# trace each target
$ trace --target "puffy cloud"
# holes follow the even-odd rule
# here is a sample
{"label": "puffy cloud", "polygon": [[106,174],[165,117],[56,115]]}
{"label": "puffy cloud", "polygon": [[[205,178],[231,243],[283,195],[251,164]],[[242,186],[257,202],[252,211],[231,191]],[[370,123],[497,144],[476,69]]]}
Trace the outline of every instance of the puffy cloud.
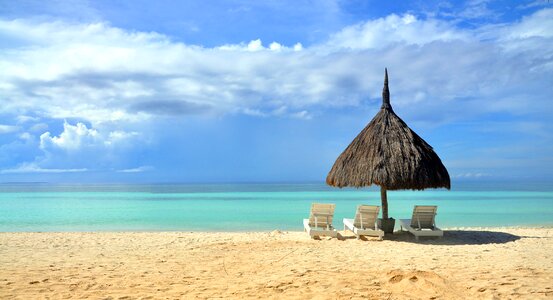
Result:
{"label": "puffy cloud", "polygon": [[80,151],[84,148],[108,147],[112,147],[122,143],[138,135],[137,132],[111,131],[106,135],[99,133],[96,129],[90,128],[90,129],[83,123],[79,122],[75,125],[72,125],[65,121],[63,127],[63,132],[58,136],[52,136],[50,132],[45,132],[40,137],[40,148],[45,151],[58,150],[62,150],[70,152]]}
{"label": "puffy cloud", "polygon": [[293,50],[295,51],[299,51],[303,50],[303,45],[301,43],[297,43],[293,46]]}
{"label": "puffy cloud", "polygon": [[276,42],[274,42],[270,44],[269,49],[275,51],[280,51],[282,49],[282,45]]}
{"label": "puffy cloud", "polygon": [[264,48],[260,39],[258,39],[250,42],[247,46],[247,50],[250,51],[256,51],[263,50]]}
{"label": "puffy cloud", "polygon": [[[25,131],[16,135],[16,139],[10,143],[0,145],[0,174],[47,173],[51,174],[58,173],[86,172],[93,171],[113,171],[117,169],[134,169],[129,167],[137,164],[131,153],[143,151],[149,142],[148,139],[143,139],[139,132],[123,130],[111,130],[107,127],[92,128],[81,122],[77,122],[73,125],[65,120],[63,130],[58,134],[42,131],[39,137],[31,132]],[[130,172],[147,171],[148,167],[139,167],[141,168]],[[135,149],[134,145],[140,140],[142,147]],[[36,127],[36,124],[29,128]]]}
{"label": "puffy cloud", "polygon": [[287,47],[275,41],[271,42],[268,47],[263,46],[261,39],[253,40],[246,44],[243,43],[237,44],[224,45],[222,46],[214,48],[218,50],[229,51],[239,51],[248,52],[269,51],[299,51],[303,50],[302,44],[298,42],[291,47]]}
{"label": "puffy cloud", "polygon": [[58,136],[51,136],[50,132],[43,133],[40,137],[40,149],[47,150],[53,148],[58,148],[69,151],[79,150],[84,145],[95,144],[101,139],[97,131],[93,129],[89,129],[82,123],[78,123],[74,126],[65,122],[63,127],[64,131]]}
{"label": "puffy cloud", "polygon": [[[90,128],[80,121],[73,125],[65,121],[63,125],[63,131],[57,135],[47,132],[41,134],[39,140],[39,149],[43,152],[35,156],[33,162],[28,162],[14,169],[8,169],[7,173],[57,173],[77,171],[81,172],[90,171],[112,170],[118,167],[125,167],[133,162],[129,155],[133,150],[133,145],[140,140],[140,134],[134,131],[112,130],[105,128]],[[20,138],[24,140],[31,140],[35,138],[29,134]]]}

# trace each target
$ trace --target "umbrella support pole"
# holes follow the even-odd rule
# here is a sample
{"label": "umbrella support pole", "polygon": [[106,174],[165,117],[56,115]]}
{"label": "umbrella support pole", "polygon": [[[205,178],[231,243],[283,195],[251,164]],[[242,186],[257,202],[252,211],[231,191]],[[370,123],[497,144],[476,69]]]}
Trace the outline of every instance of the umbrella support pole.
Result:
{"label": "umbrella support pole", "polygon": [[382,219],[379,219],[379,226],[385,233],[386,234],[393,234],[394,229],[395,225],[395,219],[389,217],[388,213],[387,192],[386,188],[382,187],[381,188],[382,212]]}
{"label": "umbrella support pole", "polygon": [[382,187],[381,188],[381,195],[382,209],[382,213],[383,219],[388,219],[388,207],[387,196],[387,192],[386,188]]}

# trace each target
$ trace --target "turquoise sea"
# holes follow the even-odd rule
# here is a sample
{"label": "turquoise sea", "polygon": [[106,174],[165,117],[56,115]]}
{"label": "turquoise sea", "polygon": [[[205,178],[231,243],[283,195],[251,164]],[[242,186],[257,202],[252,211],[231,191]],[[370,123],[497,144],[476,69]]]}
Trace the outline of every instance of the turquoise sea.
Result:
{"label": "turquoise sea", "polygon": [[[341,229],[341,218],[353,216],[357,205],[362,204],[380,205],[380,194],[377,187],[365,189],[335,189],[320,183],[304,184],[109,184],[98,185],[85,184],[7,183],[0,185],[0,231],[158,231],[167,230],[190,231],[243,231],[302,230],[302,219],[308,216],[311,202],[336,203],[335,226]],[[451,190],[393,191],[388,192],[390,216],[396,218],[409,218],[414,205],[438,205],[437,225],[442,227],[509,226],[553,226],[553,183],[546,182],[529,184],[500,182],[453,182]]]}

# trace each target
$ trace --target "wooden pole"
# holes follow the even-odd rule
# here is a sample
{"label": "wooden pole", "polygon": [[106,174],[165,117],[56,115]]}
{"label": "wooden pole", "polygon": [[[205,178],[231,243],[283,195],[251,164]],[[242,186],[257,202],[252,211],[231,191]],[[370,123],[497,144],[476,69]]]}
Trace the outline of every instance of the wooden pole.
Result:
{"label": "wooden pole", "polygon": [[382,211],[382,215],[384,220],[387,220],[388,218],[388,209],[387,196],[387,192],[386,188],[382,187],[381,188],[381,193]]}

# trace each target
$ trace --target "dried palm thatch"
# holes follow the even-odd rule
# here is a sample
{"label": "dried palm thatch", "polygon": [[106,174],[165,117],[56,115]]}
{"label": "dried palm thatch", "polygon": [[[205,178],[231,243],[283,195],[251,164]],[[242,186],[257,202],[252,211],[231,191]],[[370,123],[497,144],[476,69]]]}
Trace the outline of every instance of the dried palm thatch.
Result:
{"label": "dried palm thatch", "polygon": [[386,69],[383,92],[383,103],[379,112],[351,143],[336,160],[326,179],[327,184],[336,187],[362,187],[374,184],[380,186],[383,205],[383,217],[387,219],[387,207],[386,190],[393,190],[406,189],[421,190],[427,188],[450,188],[450,177],[445,167],[431,146],[407,126],[405,122],[395,114],[390,104],[390,96],[388,86],[388,75]]}

